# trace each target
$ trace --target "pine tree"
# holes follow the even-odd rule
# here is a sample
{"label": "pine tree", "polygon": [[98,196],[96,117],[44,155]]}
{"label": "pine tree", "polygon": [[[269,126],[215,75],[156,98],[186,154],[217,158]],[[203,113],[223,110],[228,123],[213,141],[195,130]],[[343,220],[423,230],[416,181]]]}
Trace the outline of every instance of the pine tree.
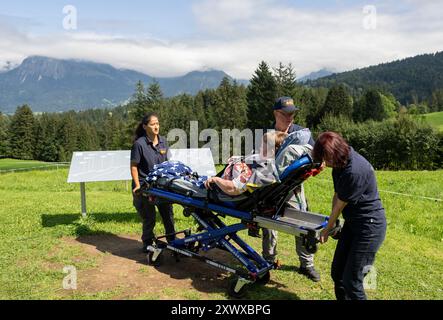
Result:
{"label": "pine tree", "polygon": [[62,161],[61,158],[59,144],[59,123],[56,115],[47,114],[43,114],[39,119],[38,123],[36,126],[38,132],[36,134],[36,146],[35,155],[36,159],[43,161],[52,162]]}
{"label": "pine tree", "polygon": [[138,81],[136,85],[136,90],[133,96],[133,100],[131,103],[131,113],[133,121],[138,122],[144,117],[144,115],[148,113],[148,100],[147,95],[145,92],[144,86],[142,82]]}
{"label": "pine tree", "polygon": [[381,121],[388,118],[396,115],[400,105],[391,94],[384,95],[376,89],[369,89],[354,105],[354,110],[353,117],[355,121],[362,122],[369,120]]}
{"label": "pine tree", "polygon": [[200,90],[194,98],[193,111],[193,118],[192,120],[198,121],[200,131],[208,128],[208,121],[205,110],[205,100],[204,93]]}
{"label": "pine tree", "polygon": [[64,115],[61,121],[60,126],[59,142],[60,150],[60,161],[71,161],[73,151],[78,151],[78,145],[77,147],[78,137],[79,133],[77,125],[72,114],[68,114]]}
{"label": "pine tree", "polygon": [[286,66],[280,62],[278,68],[274,68],[274,77],[276,81],[277,85],[277,96],[279,97],[284,96],[288,96],[293,97],[294,94],[297,87],[296,78],[296,74],[294,69],[291,63]]}
{"label": "pine tree", "polygon": [[160,86],[158,82],[154,80],[149,86],[146,93],[146,100],[147,102],[146,113],[154,112],[159,115],[160,124],[163,128],[168,126],[168,121],[172,115],[170,114],[169,109],[165,105],[165,100]]}
{"label": "pine tree", "polygon": [[229,78],[225,76],[217,90],[218,98],[216,102],[216,109],[219,121],[218,120],[217,130],[226,129],[243,129],[247,122],[247,103],[246,98],[240,87],[238,86],[236,82],[232,83]]}
{"label": "pine tree", "polygon": [[148,111],[159,112],[159,106],[163,99],[163,94],[159,84],[157,81],[153,81],[149,86],[147,90],[146,97],[147,102],[148,106]]}
{"label": "pine tree", "polygon": [[337,116],[341,115],[346,117],[351,118],[353,113],[353,102],[351,96],[347,92],[343,85],[338,85],[340,86],[335,86],[330,89],[326,99],[325,103],[321,112],[320,113],[320,118],[323,118],[327,114],[334,115],[332,116]]}
{"label": "pine tree", "polygon": [[248,124],[249,128],[254,129],[270,128],[274,120],[273,111],[272,107],[274,104],[278,94],[277,84],[267,64],[263,60],[259,65],[258,69],[256,70],[248,87],[247,95],[248,113]]}
{"label": "pine tree", "polygon": [[79,123],[79,132],[82,132],[78,136],[77,147],[78,145],[78,151],[96,151],[101,149],[100,147],[100,143],[98,135],[96,130],[94,126],[92,126],[87,123],[83,121]]}
{"label": "pine tree", "polygon": [[434,112],[443,111],[443,89],[438,89],[440,90],[435,90],[432,94],[432,96],[429,103],[430,108],[430,112]]}
{"label": "pine tree", "polygon": [[7,117],[5,116],[0,112],[0,157],[6,157],[7,155],[8,140],[7,125]]}
{"label": "pine tree", "polygon": [[218,98],[218,97],[217,93],[215,89],[206,89],[206,90],[197,95],[196,99],[201,99],[203,103],[204,106],[205,116],[207,120],[207,127],[210,128],[216,128],[218,125],[218,120],[216,106]]}
{"label": "pine tree", "polygon": [[34,134],[34,125],[35,121],[34,116],[30,107],[26,105],[21,106],[23,107],[18,107],[11,121],[8,132],[9,138],[9,146],[10,154],[13,158],[29,160],[33,158],[34,152],[35,141]]}

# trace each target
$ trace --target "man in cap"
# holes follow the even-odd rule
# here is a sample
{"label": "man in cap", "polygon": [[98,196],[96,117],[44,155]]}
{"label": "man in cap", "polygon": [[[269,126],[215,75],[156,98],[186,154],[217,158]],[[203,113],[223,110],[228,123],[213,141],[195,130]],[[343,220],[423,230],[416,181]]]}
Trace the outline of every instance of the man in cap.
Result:
{"label": "man in cap", "polygon": [[[275,122],[273,128],[277,131],[281,131],[289,134],[295,131],[301,130],[305,128],[293,123],[295,114],[301,109],[297,106],[295,106],[292,98],[288,97],[279,97],[273,106]],[[295,237],[296,247],[296,251],[299,257],[300,263],[299,273],[304,275],[316,282],[320,281],[320,276],[314,267],[314,255],[307,252],[302,243],[302,239]],[[277,236],[278,234],[276,230],[263,229],[262,245],[263,251],[263,257],[268,261],[274,264],[277,269],[281,267],[281,262],[275,258],[277,258]],[[303,185],[294,191],[294,195],[290,201],[290,205],[300,210],[308,210]],[[311,137],[309,142],[313,147],[315,142]]]}

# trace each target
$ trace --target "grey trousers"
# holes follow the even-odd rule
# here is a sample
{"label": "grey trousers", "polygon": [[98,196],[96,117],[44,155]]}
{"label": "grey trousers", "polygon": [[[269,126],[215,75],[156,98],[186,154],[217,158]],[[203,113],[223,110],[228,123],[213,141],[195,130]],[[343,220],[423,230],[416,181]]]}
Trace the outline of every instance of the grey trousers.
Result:
{"label": "grey trousers", "polygon": [[[274,230],[263,229],[262,236],[262,246],[263,250],[262,254],[264,259],[271,263],[275,262],[278,253],[277,248],[278,232]],[[295,244],[296,252],[299,257],[300,267],[305,268],[314,266],[314,254],[308,253],[302,243],[302,239],[295,236]]]}
{"label": "grey trousers", "polygon": [[[262,236],[262,247],[263,251],[262,254],[264,259],[271,263],[275,262],[278,253],[277,248],[278,232],[274,230],[263,229]],[[309,254],[304,246],[303,246],[301,238],[295,237],[295,246],[296,252],[299,257],[300,267],[305,268],[314,266],[314,254]],[[307,210],[307,202],[305,196],[303,184],[296,192],[289,202],[291,206],[299,210]]]}

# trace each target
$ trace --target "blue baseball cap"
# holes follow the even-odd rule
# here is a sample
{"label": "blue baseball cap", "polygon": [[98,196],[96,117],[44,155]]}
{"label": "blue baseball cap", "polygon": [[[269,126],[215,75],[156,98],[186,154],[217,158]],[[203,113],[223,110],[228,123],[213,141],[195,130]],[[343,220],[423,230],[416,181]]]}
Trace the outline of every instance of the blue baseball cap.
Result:
{"label": "blue baseball cap", "polygon": [[300,109],[299,107],[294,105],[294,102],[292,98],[290,97],[279,97],[275,102],[274,107],[273,105],[273,110],[281,110],[285,112],[286,113],[294,113],[294,112],[299,110]]}

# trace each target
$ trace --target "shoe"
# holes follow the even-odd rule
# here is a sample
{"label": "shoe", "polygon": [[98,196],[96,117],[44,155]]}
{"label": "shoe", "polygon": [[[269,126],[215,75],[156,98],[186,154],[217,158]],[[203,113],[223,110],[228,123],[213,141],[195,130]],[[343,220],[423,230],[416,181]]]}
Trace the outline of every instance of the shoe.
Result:
{"label": "shoe", "polygon": [[304,275],[314,282],[318,282],[321,280],[320,275],[313,266],[311,267],[300,267],[299,272],[300,274]]}
{"label": "shoe", "polygon": [[282,268],[282,264],[280,260],[277,259],[274,263],[273,261],[274,269],[276,270],[280,270]]}
{"label": "shoe", "polygon": [[260,231],[260,229],[258,228],[250,228],[252,229],[248,229],[248,236],[259,238],[261,238]]}

